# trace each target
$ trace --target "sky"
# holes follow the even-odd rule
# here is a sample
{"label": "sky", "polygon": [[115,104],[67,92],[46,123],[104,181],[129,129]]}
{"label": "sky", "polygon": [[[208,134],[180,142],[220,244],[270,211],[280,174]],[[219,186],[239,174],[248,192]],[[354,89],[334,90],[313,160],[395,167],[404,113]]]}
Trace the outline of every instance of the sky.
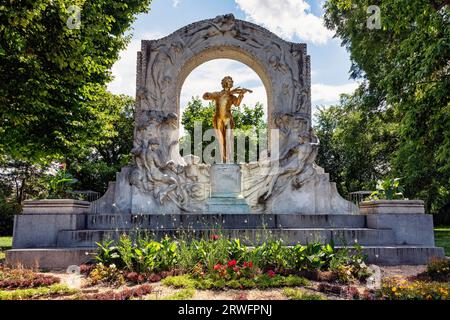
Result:
{"label": "sky", "polygon": [[[120,53],[120,59],[113,67],[112,71],[115,78],[109,85],[109,90],[114,93],[135,96],[135,85],[136,53],[140,48],[140,41],[156,39],[166,36],[188,24],[220,15],[231,13],[237,18],[258,24],[268,29],[287,41],[306,43],[311,60],[312,105],[314,109],[318,106],[336,104],[339,100],[340,93],[351,93],[357,88],[357,83],[349,78],[350,61],[349,56],[345,49],[341,47],[339,39],[333,39],[333,33],[325,28],[323,21],[322,0],[183,0],[152,0],[149,13],[139,15],[133,25],[132,40],[126,49]],[[226,75],[232,76],[235,81],[235,86],[242,86],[253,90],[254,92],[245,96],[243,103],[252,106],[257,102],[262,102],[266,107],[266,93],[262,82],[256,73],[245,65],[237,61],[221,59],[209,61],[193,70],[186,80],[182,89],[180,103],[182,109],[192,97],[200,96],[206,91],[216,91],[220,89],[220,80]]]}

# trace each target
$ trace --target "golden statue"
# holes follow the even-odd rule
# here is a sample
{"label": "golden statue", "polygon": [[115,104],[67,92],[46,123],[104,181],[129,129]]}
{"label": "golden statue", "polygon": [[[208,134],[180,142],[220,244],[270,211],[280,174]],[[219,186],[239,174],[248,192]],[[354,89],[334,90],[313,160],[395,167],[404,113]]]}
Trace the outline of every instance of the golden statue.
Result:
{"label": "golden statue", "polygon": [[[233,79],[227,75],[221,82],[223,90],[219,92],[206,93],[203,95],[203,99],[208,100],[213,100],[215,104],[216,110],[213,119],[213,124],[219,144],[222,162],[225,163],[233,161],[232,156],[233,152],[234,142],[232,130],[235,126],[231,111],[232,105],[239,107],[246,92],[252,93],[251,90],[238,87],[232,90],[233,84]],[[233,95],[238,93],[238,96]]]}

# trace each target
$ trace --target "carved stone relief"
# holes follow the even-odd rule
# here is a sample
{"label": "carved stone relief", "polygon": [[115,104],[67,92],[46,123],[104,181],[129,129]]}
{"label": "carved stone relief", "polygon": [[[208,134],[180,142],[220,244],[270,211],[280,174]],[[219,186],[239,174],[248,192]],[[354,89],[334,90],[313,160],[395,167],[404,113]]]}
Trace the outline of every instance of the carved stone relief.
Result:
{"label": "carved stone relief", "polygon": [[322,169],[314,164],[319,142],[311,127],[310,60],[306,53],[306,45],[286,42],[264,28],[248,22],[236,19],[230,14],[191,24],[162,39],[142,42],[141,51],[138,55],[135,132],[133,154],[136,161],[128,176],[133,192],[131,202],[146,213],[162,213],[168,208],[182,212],[204,212],[206,199],[210,196],[210,166],[199,163],[199,158],[188,156],[183,158],[179,155],[178,132],[180,108],[179,97],[183,81],[195,67],[211,59],[224,58],[234,59],[246,64],[257,72],[264,84],[268,95],[269,128],[279,130],[279,153],[254,163],[241,165],[244,197],[254,212],[275,212],[276,202],[285,201],[294,210],[304,209],[310,213],[318,213],[318,208],[308,200],[308,209],[296,200],[314,196],[333,200],[334,207],[328,210],[343,209],[348,203],[329,187],[326,191],[323,186],[330,184]]}

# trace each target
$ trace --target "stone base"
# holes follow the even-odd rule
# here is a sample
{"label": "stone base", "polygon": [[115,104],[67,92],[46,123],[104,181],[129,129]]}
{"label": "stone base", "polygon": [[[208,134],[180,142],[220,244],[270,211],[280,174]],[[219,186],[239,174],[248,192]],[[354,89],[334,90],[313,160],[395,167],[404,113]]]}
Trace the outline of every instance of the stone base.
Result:
{"label": "stone base", "polygon": [[211,168],[211,197],[206,202],[207,213],[243,214],[250,213],[250,208],[241,193],[242,188],[241,175],[241,169],[239,165],[235,164],[214,164]]}
{"label": "stone base", "polygon": [[[14,264],[21,263],[27,266],[38,265],[42,268],[65,268],[70,265],[86,262],[85,252],[94,250],[97,242],[109,239],[117,239],[122,233],[135,234],[135,229],[153,234],[155,238],[160,239],[167,235],[188,238],[208,238],[212,234],[221,234],[225,237],[238,238],[247,245],[257,245],[269,239],[282,239],[286,245],[305,244],[318,241],[325,243],[332,241],[338,246],[352,246],[356,242],[361,245],[369,256],[369,263],[390,265],[401,264],[424,264],[432,257],[444,257],[443,249],[434,247],[432,216],[421,214],[335,215],[275,214],[232,213],[228,210],[220,213],[184,214],[145,214],[141,215],[129,214],[47,215],[41,214],[16,216],[14,234],[13,249],[7,252],[7,263]],[[233,206],[226,202],[228,209]]]}
{"label": "stone base", "polygon": [[13,241],[13,248],[33,248],[56,247],[58,234],[63,230],[77,230],[84,229],[86,225],[86,215],[82,214],[46,214],[41,213],[37,214],[26,214],[16,215],[14,220]]}
{"label": "stone base", "polygon": [[215,213],[238,214],[246,214],[250,213],[250,209],[244,198],[235,198],[219,197],[215,197],[207,200],[206,204],[208,213]]}
{"label": "stone base", "polygon": [[359,204],[361,214],[425,214],[424,206],[424,202],[421,200],[375,200],[371,201],[364,201]]}
{"label": "stone base", "polygon": [[367,263],[378,265],[425,265],[433,258],[441,258],[445,257],[444,250],[443,248],[434,247],[410,246],[384,246],[380,247],[372,246],[362,247],[363,254],[367,254],[368,258]]}
{"label": "stone base", "polygon": [[90,202],[70,199],[44,199],[40,200],[25,200],[23,203],[23,214],[83,214],[89,212]]}

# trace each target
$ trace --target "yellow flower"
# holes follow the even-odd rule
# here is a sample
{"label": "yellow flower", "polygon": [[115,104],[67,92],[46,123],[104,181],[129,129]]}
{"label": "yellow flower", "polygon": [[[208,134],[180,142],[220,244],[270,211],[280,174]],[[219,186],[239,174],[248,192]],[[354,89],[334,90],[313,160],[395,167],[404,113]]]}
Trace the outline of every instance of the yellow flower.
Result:
{"label": "yellow flower", "polygon": [[392,287],[391,291],[392,289],[392,292],[396,292],[397,290],[397,288],[396,287]]}

